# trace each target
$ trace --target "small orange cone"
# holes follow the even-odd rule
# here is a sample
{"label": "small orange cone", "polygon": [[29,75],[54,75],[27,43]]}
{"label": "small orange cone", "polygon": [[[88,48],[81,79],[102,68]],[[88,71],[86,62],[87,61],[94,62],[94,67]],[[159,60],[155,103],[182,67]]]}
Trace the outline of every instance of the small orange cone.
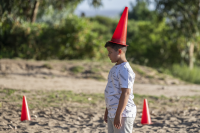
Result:
{"label": "small orange cone", "polygon": [[22,108],[21,113],[21,121],[27,120],[31,120],[30,113],[29,112],[28,105],[26,99],[26,98],[27,97],[23,96]]}
{"label": "small orange cone", "polygon": [[142,115],[141,124],[152,124],[149,111],[148,106],[147,99],[144,99],[143,110]]}

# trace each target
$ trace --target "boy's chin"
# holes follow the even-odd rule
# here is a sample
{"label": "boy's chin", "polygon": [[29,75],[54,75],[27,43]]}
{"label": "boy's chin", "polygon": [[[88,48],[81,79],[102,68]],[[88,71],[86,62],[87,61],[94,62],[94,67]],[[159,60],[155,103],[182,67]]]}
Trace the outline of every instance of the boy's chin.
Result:
{"label": "boy's chin", "polygon": [[116,63],[116,61],[113,61],[111,60],[112,63]]}

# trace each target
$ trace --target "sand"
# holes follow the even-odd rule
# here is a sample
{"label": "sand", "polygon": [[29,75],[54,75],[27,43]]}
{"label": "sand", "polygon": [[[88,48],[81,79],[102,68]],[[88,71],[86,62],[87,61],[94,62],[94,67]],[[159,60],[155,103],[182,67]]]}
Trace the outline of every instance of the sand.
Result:
{"label": "sand", "polygon": [[[103,119],[105,104],[104,106],[104,101],[98,106],[93,106],[86,108],[78,108],[79,106],[75,108],[68,108],[74,103],[67,103],[60,107],[53,107],[42,109],[36,109],[30,110],[32,121],[20,121],[21,112],[21,108],[14,105],[8,102],[1,108],[0,115],[0,132],[40,132],[65,132],[74,133],[78,132],[83,133],[107,133],[107,126]],[[31,90],[71,90],[76,93],[103,93],[106,85],[106,81],[85,77],[85,73],[77,75],[71,73],[69,70],[74,65],[73,62],[62,62],[56,61],[52,63],[53,69],[44,67],[44,64],[50,62],[41,61],[39,62],[35,61],[13,60],[4,60],[0,60],[0,87],[6,89],[5,88]],[[167,105],[164,110],[158,108],[163,102],[159,102],[157,110],[151,110],[151,119],[154,124],[148,125],[142,125],[140,124],[142,112],[142,105],[138,105],[137,116],[135,120],[133,132],[135,133],[150,132],[170,132],[174,133],[195,132],[199,132],[200,128],[200,110],[197,108],[187,108],[183,107],[170,109]],[[169,78],[165,81],[156,79],[143,78],[141,75],[137,74],[139,78],[136,78],[136,81],[134,85],[134,94],[160,96],[162,95],[171,98],[176,98],[182,96],[191,96],[200,95],[200,86],[183,82],[177,79]],[[108,71],[99,73],[106,79]],[[66,71],[61,71],[64,65]],[[84,65],[83,63],[78,65]]]}

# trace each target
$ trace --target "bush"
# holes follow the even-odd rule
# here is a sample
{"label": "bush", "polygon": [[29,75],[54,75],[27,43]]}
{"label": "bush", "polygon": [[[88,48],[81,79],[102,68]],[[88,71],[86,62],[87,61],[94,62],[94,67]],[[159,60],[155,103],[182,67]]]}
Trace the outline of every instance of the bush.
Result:
{"label": "bush", "polygon": [[93,58],[98,59],[106,57],[104,53],[106,49],[103,47],[105,42],[103,37],[96,32],[92,30],[96,26],[86,19],[75,17],[77,16],[70,16],[61,22],[61,24],[52,26],[42,23],[35,23],[33,24],[29,23],[25,23],[21,24],[17,22],[13,23],[12,22],[8,23],[8,18],[0,24],[0,29],[2,28],[0,39],[0,54],[0,58],[11,58],[18,57],[28,59],[32,58],[37,60],[54,59],[78,59]]}
{"label": "bush", "polygon": [[[166,26],[164,22],[159,24],[148,21],[137,21],[129,20],[128,24],[127,37],[127,44],[129,45],[127,51],[127,57],[131,59],[134,63],[156,67],[164,66],[167,67],[174,63],[175,62],[179,63],[181,59],[180,49],[179,48],[177,44],[179,42],[175,42],[169,39],[165,33],[166,33],[168,27]],[[179,44],[181,44],[180,41]]]}
{"label": "bush", "polygon": [[[99,16],[95,16],[97,17],[90,17],[89,20],[95,25],[93,29],[93,31],[97,32],[101,35],[103,35],[103,37],[106,41],[106,42],[111,40],[113,34],[117,25],[119,20],[112,19],[107,17]],[[105,42],[104,43],[105,45]]]}

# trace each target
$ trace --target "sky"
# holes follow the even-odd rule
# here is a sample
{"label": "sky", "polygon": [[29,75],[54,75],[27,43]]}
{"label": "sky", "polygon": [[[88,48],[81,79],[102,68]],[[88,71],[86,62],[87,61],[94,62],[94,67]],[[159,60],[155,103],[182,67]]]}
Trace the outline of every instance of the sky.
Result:
{"label": "sky", "polygon": [[100,15],[110,17],[118,17],[119,15],[123,10],[126,6],[130,8],[130,2],[135,3],[136,0],[102,0],[103,2],[103,6],[98,9],[92,8],[94,7],[89,6],[88,1],[89,0],[85,0],[81,3],[80,3],[75,11],[75,15],[76,13],[79,17],[81,13],[84,12],[86,16],[93,16]]}

